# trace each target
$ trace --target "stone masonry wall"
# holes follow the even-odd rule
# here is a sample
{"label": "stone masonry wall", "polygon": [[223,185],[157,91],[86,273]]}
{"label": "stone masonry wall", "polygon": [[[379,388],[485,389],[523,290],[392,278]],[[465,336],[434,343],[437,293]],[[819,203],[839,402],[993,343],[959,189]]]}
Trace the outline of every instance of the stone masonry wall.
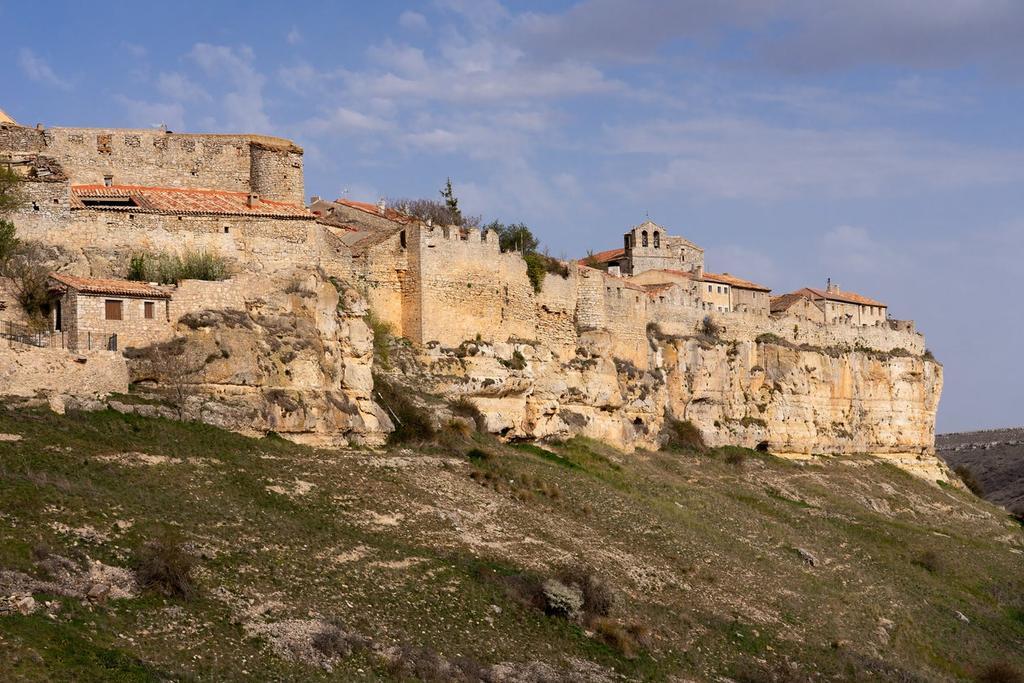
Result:
{"label": "stone masonry wall", "polygon": [[420,227],[411,230],[417,234],[416,239],[409,242],[409,249],[415,249],[409,260],[417,262],[418,272],[409,271],[408,276],[418,276],[420,292],[411,291],[412,296],[419,298],[421,312],[419,339],[411,327],[407,331],[415,341],[424,343],[434,341],[453,346],[480,336],[486,339],[504,341],[511,337],[530,339],[536,335],[533,289],[526,275],[526,264],[518,253],[500,254],[497,233],[490,231],[484,235],[472,228],[464,238],[458,229]]}
{"label": "stone masonry wall", "polygon": [[302,158],[302,150],[287,140],[253,135],[220,135],[178,134],[156,130],[96,129],[74,128],[22,129],[6,126],[0,132],[0,150],[43,153],[59,161],[73,184],[103,184],[106,176],[110,176],[113,184],[170,187],[220,189],[244,192],[253,191],[270,198],[298,203],[304,201]]}
{"label": "stone masonry wall", "polygon": [[126,392],[128,388],[128,372],[124,357],[115,352],[99,351],[72,353],[59,349],[43,349],[9,343],[5,340],[0,340],[0,395],[32,397],[38,394],[77,395],[105,395],[116,392]]}

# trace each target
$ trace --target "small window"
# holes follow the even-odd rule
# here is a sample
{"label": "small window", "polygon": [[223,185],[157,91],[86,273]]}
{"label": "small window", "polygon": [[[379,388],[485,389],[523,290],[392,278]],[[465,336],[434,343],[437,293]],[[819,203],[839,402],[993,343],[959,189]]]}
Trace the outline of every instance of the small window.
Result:
{"label": "small window", "polygon": [[146,301],[144,304],[144,319],[155,319],[155,302]]}
{"label": "small window", "polygon": [[642,231],[641,237],[642,247],[648,247],[648,235],[647,231]]}
{"label": "small window", "polygon": [[230,227],[228,226],[224,226],[223,229],[223,233],[225,234],[229,234],[230,230]]}
{"label": "small window", "polygon": [[407,238],[406,231],[402,230],[400,233],[400,248],[405,249],[407,245]]}
{"label": "small window", "polygon": [[105,300],[105,320],[115,320],[119,321],[123,319],[123,300]]}
{"label": "small window", "polygon": [[104,186],[109,187],[113,186],[113,176],[111,175],[105,175],[104,178]]}
{"label": "small window", "polygon": [[39,205],[37,202],[33,201],[31,205],[33,211],[39,211],[40,209]]}
{"label": "small window", "polygon": [[660,248],[660,234],[657,230],[653,234],[653,246],[655,249]]}

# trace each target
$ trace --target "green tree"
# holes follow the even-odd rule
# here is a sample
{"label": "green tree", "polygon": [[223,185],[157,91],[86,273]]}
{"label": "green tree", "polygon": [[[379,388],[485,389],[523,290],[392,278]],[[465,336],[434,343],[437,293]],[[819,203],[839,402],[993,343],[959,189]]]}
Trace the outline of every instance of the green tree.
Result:
{"label": "green tree", "polygon": [[539,246],[539,241],[533,234],[529,227],[523,223],[517,223],[505,225],[496,220],[482,228],[486,230],[494,230],[498,233],[500,249],[504,252],[517,251],[523,254],[535,253]]}
{"label": "green tree", "polygon": [[453,224],[461,226],[463,223],[463,218],[458,205],[458,200],[454,193],[453,186],[450,177],[448,177],[445,186],[440,192],[448,210],[451,215]]}
{"label": "green tree", "polygon": [[9,167],[0,167],[0,216],[7,214],[25,204],[25,197],[20,185],[20,177]]}

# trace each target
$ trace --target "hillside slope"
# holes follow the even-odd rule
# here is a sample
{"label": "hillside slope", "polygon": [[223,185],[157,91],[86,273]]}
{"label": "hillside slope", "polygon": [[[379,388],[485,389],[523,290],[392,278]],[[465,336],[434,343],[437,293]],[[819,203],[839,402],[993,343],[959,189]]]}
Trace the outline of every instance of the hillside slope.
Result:
{"label": "hillside slope", "polygon": [[965,468],[976,483],[979,493],[989,500],[1006,508],[1024,520],[1024,428],[942,434],[936,437],[936,453],[953,469]]}
{"label": "hillside slope", "polygon": [[[258,441],[205,426],[103,411],[59,416],[40,410],[0,408],[0,678],[7,680],[353,680],[398,679],[542,681],[569,680],[972,680],[990,667],[1024,670],[1024,531],[1002,511],[956,487],[934,486],[876,460],[848,457],[796,463],[741,449],[622,453],[583,438],[545,447],[505,445],[455,427],[420,444],[381,451],[317,451],[272,437]],[[141,591],[129,571],[147,542],[172,536],[197,557],[195,595],[189,600]],[[575,619],[553,615],[554,595]]]}

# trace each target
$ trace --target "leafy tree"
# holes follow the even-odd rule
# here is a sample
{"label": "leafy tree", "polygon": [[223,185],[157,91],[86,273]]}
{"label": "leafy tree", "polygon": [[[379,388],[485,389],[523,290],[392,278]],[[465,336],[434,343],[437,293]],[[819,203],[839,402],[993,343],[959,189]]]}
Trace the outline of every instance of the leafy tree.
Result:
{"label": "leafy tree", "polygon": [[453,219],[452,224],[461,226],[463,223],[462,215],[458,205],[458,200],[455,196],[452,184],[450,177],[448,177],[445,186],[440,192],[441,195],[449,212]]}
{"label": "leafy tree", "polygon": [[22,206],[25,202],[25,197],[20,185],[20,178],[13,170],[8,167],[0,167],[0,216],[4,215]]}
{"label": "leafy tree", "polygon": [[0,275],[5,274],[8,269],[8,265],[10,261],[19,249],[20,241],[17,237],[14,225],[9,221],[0,219]]}
{"label": "leafy tree", "polygon": [[527,254],[536,252],[539,246],[539,241],[525,223],[517,223],[506,225],[496,220],[482,228],[486,230],[494,230],[498,233],[500,247],[502,252],[516,251]]}

